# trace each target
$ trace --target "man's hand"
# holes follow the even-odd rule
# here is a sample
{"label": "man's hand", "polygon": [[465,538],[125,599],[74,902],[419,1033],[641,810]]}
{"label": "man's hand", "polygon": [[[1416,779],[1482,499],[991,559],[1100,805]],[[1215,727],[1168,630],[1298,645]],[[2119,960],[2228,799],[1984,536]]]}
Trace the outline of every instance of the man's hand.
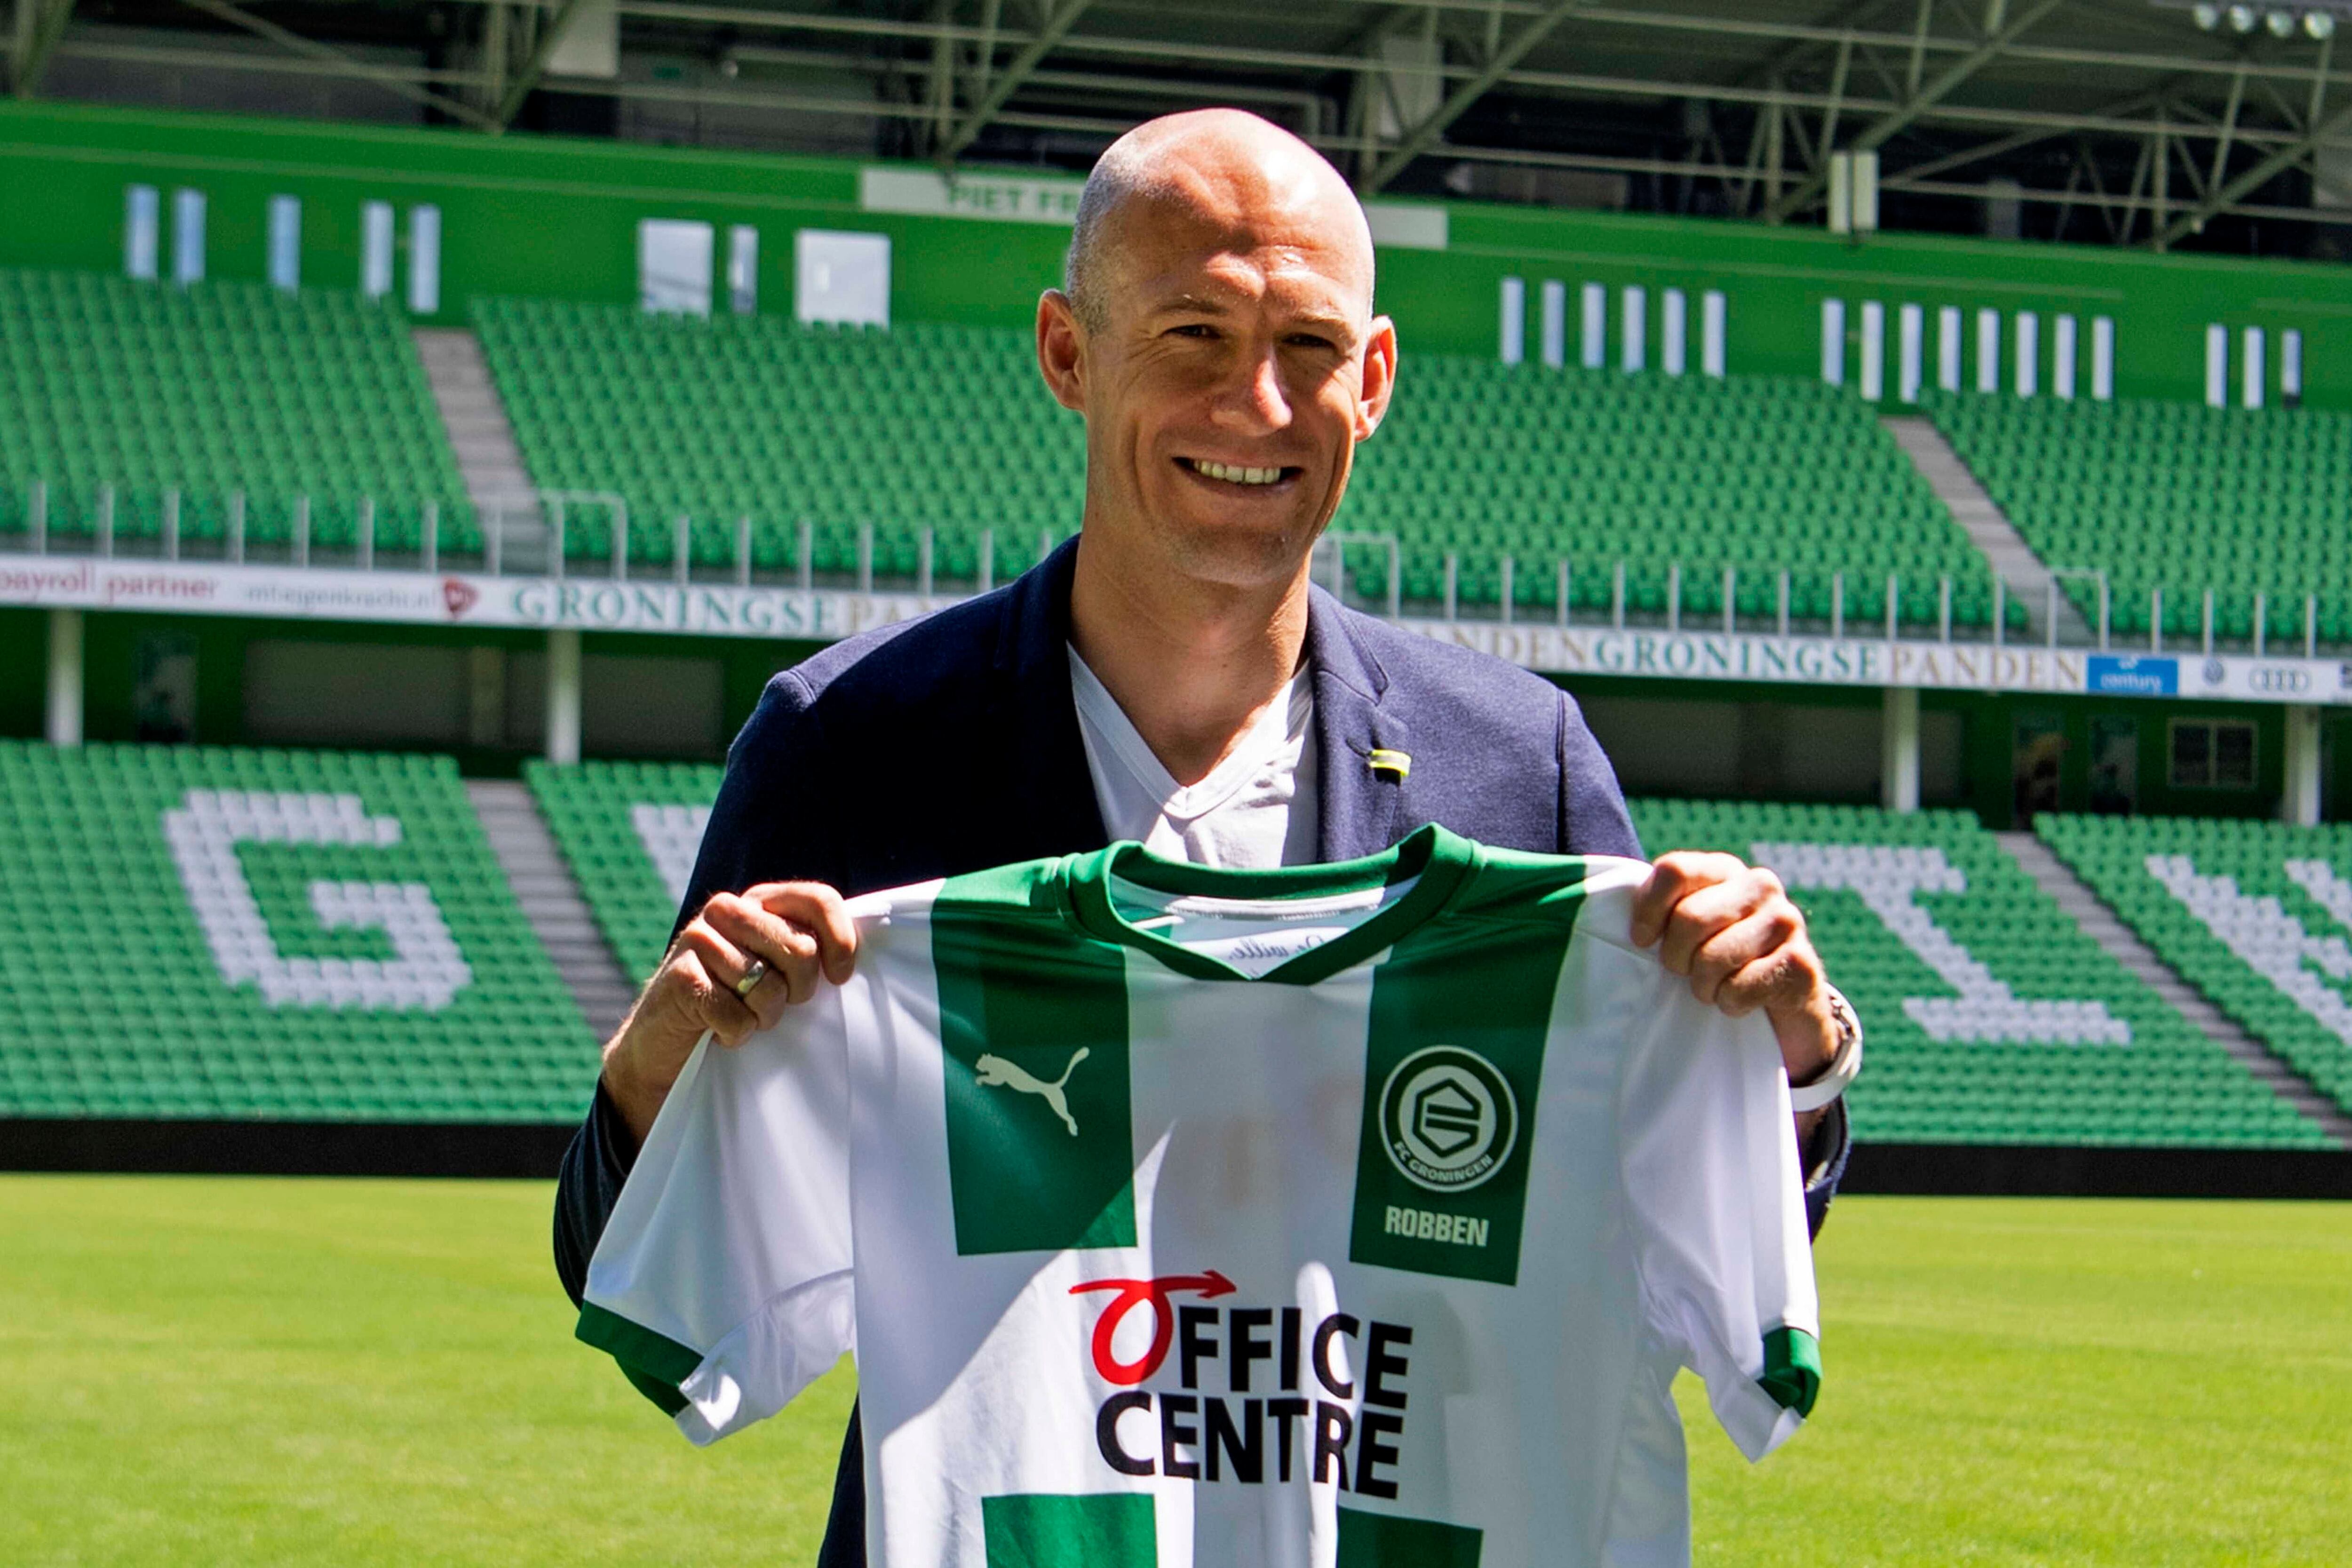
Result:
{"label": "man's hand", "polygon": [[[1657,945],[1660,961],[1670,972],[1688,977],[1696,997],[1736,1018],[1762,1008],[1772,1025],[1791,1083],[1804,1083],[1820,1075],[1833,1058],[1840,1037],[1822,966],[1809,937],[1804,918],[1776,875],[1727,854],[1684,851],[1661,856],[1635,897],[1630,935],[1639,946]],[[1824,1112],[1814,1111],[1798,1118],[1801,1142]]]}
{"label": "man's hand", "polygon": [[[853,971],[858,935],[837,890],[818,882],[760,884],[740,894],[719,893],[682,929],[603,1054],[604,1089],[640,1143],[704,1030],[730,1049],[777,1021],[785,1006],[808,1000],[822,981],[845,982]],[[738,987],[756,960],[766,966],[757,984],[740,993]]]}

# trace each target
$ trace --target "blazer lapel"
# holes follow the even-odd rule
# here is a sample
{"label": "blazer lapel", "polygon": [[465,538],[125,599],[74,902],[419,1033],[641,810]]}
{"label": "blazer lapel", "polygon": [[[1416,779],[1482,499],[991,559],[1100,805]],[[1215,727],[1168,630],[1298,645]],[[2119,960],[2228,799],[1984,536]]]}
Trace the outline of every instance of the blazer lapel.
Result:
{"label": "blazer lapel", "polygon": [[999,828],[1007,845],[1006,861],[1091,851],[1108,843],[1075,710],[1068,664],[1069,605],[1077,540],[1074,535],[1015,583],[1006,599],[998,643],[995,733],[1006,742],[994,768],[1001,784]]}
{"label": "blazer lapel", "polygon": [[1403,782],[1391,771],[1372,769],[1372,753],[1379,749],[1411,754],[1411,731],[1381,703],[1387,686],[1385,674],[1348,632],[1345,611],[1320,588],[1310,590],[1306,654],[1312,674],[1318,773],[1318,858],[1326,862],[1363,857],[1390,848],[1400,836]]}

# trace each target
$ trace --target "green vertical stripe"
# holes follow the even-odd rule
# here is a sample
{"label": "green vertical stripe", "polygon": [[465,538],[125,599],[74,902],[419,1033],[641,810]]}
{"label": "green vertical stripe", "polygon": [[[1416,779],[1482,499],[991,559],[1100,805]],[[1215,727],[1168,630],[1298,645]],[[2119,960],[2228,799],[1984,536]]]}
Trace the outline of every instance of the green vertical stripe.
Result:
{"label": "green vertical stripe", "polygon": [[1033,1494],[985,1497],[982,1500],[986,1568],[1157,1568],[1154,1500],[1146,1492],[1087,1495]]}
{"label": "green vertical stripe", "polygon": [[687,1404],[678,1387],[702,1363],[702,1353],[593,1303],[583,1303],[575,1331],[576,1338],[613,1355],[632,1384],[669,1415],[676,1415]]}
{"label": "green vertical stripe", "polygon": [[1087,940],[1037,902],[1057,863],[1041,863],[950,880],[933,906],[932,942],[941,1016],[947,1144],[958,1253],[968,1255],[1135,1245],[1125,957],[1118,948]]}
{"label": "green vertical stripe", "polygon": [[1783,1408],[1793,1409],[1801,1416],[1809,1416],[1816,1401],[1822,1380],[1822,1367],[1817,1339],[1807,1331],[1784,1327],[1769,1331],[1764,1338],[1765,1371],[1757,1382]]}
{"label": "green vertical stripe", "polygon": [[1354,1262],[1510,1285],[1516,1281],[1544,1052],[1559,977],[1580,900],[1581,861],[1493,857],[1489,854],[1445,917],[1405,936],[1374,972],[1350,1251]]}
{"label": "green vertical stripe", "polygon": [[1339,1509],[1336,1568],[1477,1568],[1482,1552],[1483,1532],[1476,1529],[1437,1521],[1379,1514],[1343,1507]]}

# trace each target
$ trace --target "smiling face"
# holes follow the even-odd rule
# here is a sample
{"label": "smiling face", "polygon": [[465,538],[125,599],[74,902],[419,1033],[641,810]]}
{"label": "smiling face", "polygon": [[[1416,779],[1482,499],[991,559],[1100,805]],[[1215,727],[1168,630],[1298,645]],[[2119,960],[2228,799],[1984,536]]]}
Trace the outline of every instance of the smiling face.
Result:
{"label": "smiling face", "polygon": [[1040,363],[1058,399],[1087,417],[1088,458],[1086,522],[1089,536],[1137,563],[1168,567],[1199,582],[1243,589],[1295,581],[1344,493],[1356,442],[1371,435],[1385,409],[1396,363],[1393,327],[1370,314],[1371,251],[1360,208],[1329,164],[1274,126],[1231,110],[1171,117],[1130,135],[1129,164],[1145,172],[1102,217],[1087,250],[1078,304],[1053,290],[1040,302]]}

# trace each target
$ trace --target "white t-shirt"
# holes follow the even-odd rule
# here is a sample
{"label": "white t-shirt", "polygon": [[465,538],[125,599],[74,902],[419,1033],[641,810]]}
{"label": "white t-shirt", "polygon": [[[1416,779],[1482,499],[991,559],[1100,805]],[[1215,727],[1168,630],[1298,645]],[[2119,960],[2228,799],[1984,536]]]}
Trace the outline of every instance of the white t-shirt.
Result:
{"label": "white t-shirt", "polygon": [[853,900],[862,940],[857,972],[738,1049],[698,1048],[661,1110],[592,1261],[580,1329],[700,1444],[758,1422],[854,1350],[864,1415],[867,1561],[877,1568],[1289,1568],[1675,1565],[1689,1556],[1683,1436],[1669,1390],[1678,1366],[1699,1372],[1717,1417],[1743,1453],[1760,1458],[1796,1429],[1818,1384],[1814,1289],[1785,1079],[1769,1025],[1709,1009],[1627,936],[1640,862],[1540,857],[1481,848],[1433,826],[1364,861],[1246,872],[1171,864],[1127,845]]}
{"label": "white t-shirt", "polygon": [[1158,856],[1207,866],[1259,868],[1306,863],[1316,859],[1318,826],[1311,672],[1304,667],[1213,773],[1190,787],[1179,784],[1145,742],[1116,700],[1073,647],[1068,650],[1074,698],[1098,809],[1109,839],[1139,842]]}

